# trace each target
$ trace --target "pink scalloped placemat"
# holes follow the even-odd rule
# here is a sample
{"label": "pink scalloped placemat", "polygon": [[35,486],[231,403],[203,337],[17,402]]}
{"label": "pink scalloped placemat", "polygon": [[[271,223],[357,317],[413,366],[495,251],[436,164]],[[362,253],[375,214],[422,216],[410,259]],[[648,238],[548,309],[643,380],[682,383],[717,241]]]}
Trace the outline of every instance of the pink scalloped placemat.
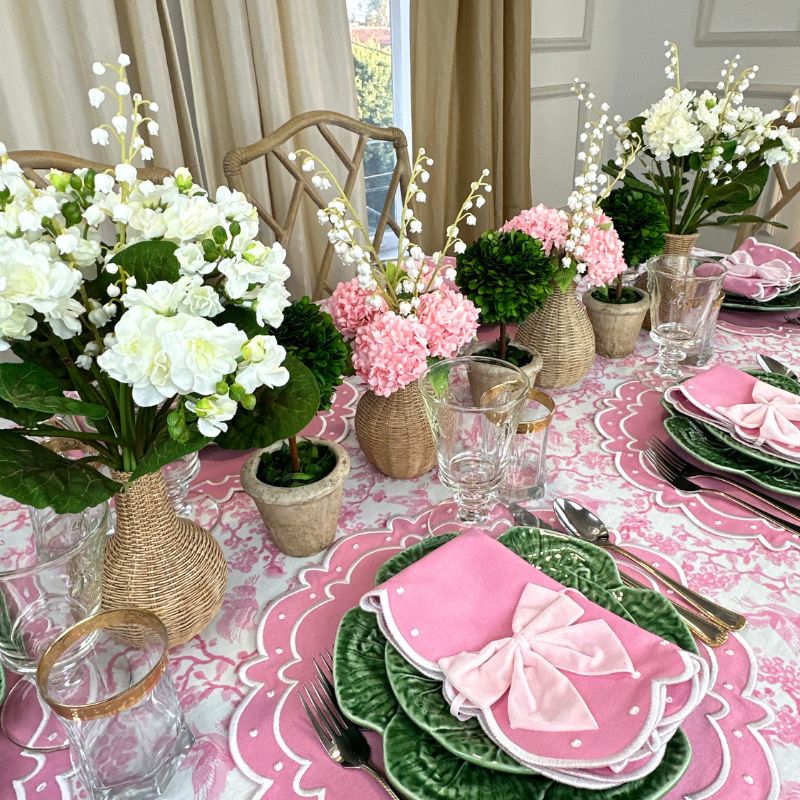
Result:
{"label": "pink scalloped placemat", "polygon": [[[296,588],[274,601],[262,616],[257,636],[258,655],[240,668],[240,677],[251,690],[236,710],[230,728],[230,747],[237,766],[261,788],[254,796],[280,799],[292,796],[324,798],[328,800],[368,800],[386,797],[363,773],[343,769],[329,760],[315,737],[299,703],[299,687],[314,676],[312,658],[332,646],[339,620],[373,582],[376,569],[391,556],[433,532],[446,532],[452,528],[453,505],[445,503],[414,518],[395,518],[388,529],[352,534],[336,542],[321,565],[301,570]],[[712,689],[699,711],[683,726],[693,746],[693,762],[668,799],[713,797],[741,800],[769,800],[777,796],[778,787],[775,766],[758,729],[773,721],[769,709],[751,696],[757,669],[751,650],[739,635],[732,635],[724,648],[716,651],[701,646],[702,655],[709,663],[713,680]],[[497,535],[508,527],[509,518],[499,507],[488,529]],[[658,557],[661,568],[680,580],[681,570],[665,556]],[[377,737],[372,737],[373,752],[380,752]],[[652,561],[654,555],[639,547],[640,552]]]}
{"label": "pink scalloped placemat", "polygon": [[[777,550],[800,547],[800,536],[762,520],[734,502],[706,493],[687,493],[674,488],[659,477],[646,462],[643,453],[649,436],[654,435],[665,441],[670,442],[662,423],[667,414],[660,404],[661,394],[644,387],[638,380],[621,383],[616,389],[614,396],[603,401],[605,408],[598,412],[595,422],[604,439],[602,448],[613,455],[616,468],[623,477],[634,486],[654,494],[656,502],[664,508],[678,508],[705,530],[728,537],[756,539],[767,548]],[[783,497],[784,501],[793,504],[796,499]],[[682,455],[687,455],[673,444]]]}

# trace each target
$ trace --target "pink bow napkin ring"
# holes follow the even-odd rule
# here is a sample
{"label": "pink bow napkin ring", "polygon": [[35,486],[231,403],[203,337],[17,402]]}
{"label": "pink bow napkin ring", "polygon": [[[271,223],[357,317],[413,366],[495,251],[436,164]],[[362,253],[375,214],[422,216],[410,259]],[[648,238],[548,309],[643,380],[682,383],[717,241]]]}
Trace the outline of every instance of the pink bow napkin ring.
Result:
{"label": "pink bow napkin ring", "polygon": [[786,446],[800,448],[800,396],[758,380],[753,386],[752,403],[742,403],[729,406],[717,406],[716,410],[735,425],[738,430],[748,431],[754,439],[756,445],[760,445],[766,442],[778,442]]}
{"label": "pink bow napkin ring", "polygon": [[585,675],[606,675],[619,672],[634,673],[634,667],[622,643],[605,620],[576,623],[585,613],[581,606],[567,594],[569,588],[559,592],[533,584],[527,584],[512,619],[512,636],[490,642],[478,652],[466,652],[439,659],[438,664],[445,678],[458,693],[451,705],[451,711],[456,717],[466,701],[473,708],[485,710],[507,693],[510,727],[530,730],[571,731],[597,729],[597,722],[579,692],[564,673],[569,672]]}

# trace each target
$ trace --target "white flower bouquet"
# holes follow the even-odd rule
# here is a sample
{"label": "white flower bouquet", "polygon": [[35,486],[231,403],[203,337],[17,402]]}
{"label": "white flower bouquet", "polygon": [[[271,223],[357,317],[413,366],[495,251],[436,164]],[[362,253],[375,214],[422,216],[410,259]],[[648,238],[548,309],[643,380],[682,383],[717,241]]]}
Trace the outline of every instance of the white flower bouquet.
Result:
{"label": "white flower bouquet", "polygon": [[[112,84],[91,89],[89,102],[97,108],[109,99],[116,105],[112,122],[91,131],[96,144],[119,146],[119,164],[105,173],[82,168],[71,174],[52,170],[43,189],[36,188],[0,144],[0,350],[13,350],[22,363],[0,363],[0,415],[12,425],[0,430],[0,492],[23,503],[70,513],[101,502],[121,489],[103,467],[137,478],[214,440],[230,448],[265,446],[299,431],[317,411],[320,396],[311,372],[277,343],[275,332],[290,301],[284,283],[290,273],[280,244],[268,248],[257,240],[257,212],[242,194],[221,187],[212,201],[184,167],[159,185],[138,178],[135,159],[151,160],[153,153],[143,137],[157,136],[156,104],[131,93],[126,74],[129,57],[121,54],[116,65],[94,63],[95,75],[112,74]],[[84,441],[89,456],[71,461],[36,441],[61,437]],[[66,430],[57,423],[60,416],[84,417],[81,430]]]}
{"label": "white flower bouquet", "polygon": [[[764,187],[772,164],[795,164],[800,153],[800,143],[780,120],[793,121],[795,114],[791,109],[799,100],[793,96],[785,108],[765,113],[756,107],[744,105],[744,94],[758,71],[757,65],[739,71],[739,55],[725,61],[717,87],[719,94],[708,91],[699,93],[681,87],[678,51],[676,44],[666,41],[667,77],[674,81],[662,98],[627,123],[618,126],[618,164],[632,151],[639,150],[642,168],[641,177],[625,176],[625,184],[662,198],[669,217],[669,232],[673,234],[693,234],[702,226],[736,224],[749,221],[762,221],[758,216],[744,213],[756,202]],[[615,175],[619,166],[609,162],[605,169]]]}

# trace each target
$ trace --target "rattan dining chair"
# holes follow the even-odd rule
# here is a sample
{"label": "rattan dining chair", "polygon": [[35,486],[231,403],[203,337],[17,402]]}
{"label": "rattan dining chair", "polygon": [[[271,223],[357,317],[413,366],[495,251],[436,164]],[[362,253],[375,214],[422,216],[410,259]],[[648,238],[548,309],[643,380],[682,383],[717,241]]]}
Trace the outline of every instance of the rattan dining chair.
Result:
{"label": "rattan dining chair", "polygon": [[[773,191],[773,197],[768,207],[758,214],[766,220],[772,220],[796,198],[800,196],[800,178],[790,185],[788,181],[786,168],[778,163],[771,167],[775,182],[771,190],[769,182],[765,191]],[[753,236],[770,222],[746,222],[739,224],[734,244],[734,249],[738,248],[748,237]],[[775,124],[782,125],[795,132],[800,131],[800,117],[790,122],[781,119]],[[800,239],[790,249],[794,252],[800,254]]]}
{"label": "rattan dining chair", "polygon": [[[326,111],[311,111],[296,116],[266,137],[250,145],[236,148],[227,153],[224,158],[223,167],[229,186],[244,193],[257,210],[260,218],[273,232],[278,242],[287,248],[291,240],[304,197],[308,197],[320,210],[329,203],[313,185],[309,177],[287,156],[290,151],[282,146],[300,132],[313,128],[317,130],[343,167],[346,175],[343,185],[346,196],[351,197],[364,160],[366,148],[370,141],[391,142],[395,153],[395,163],[373,237],[373,246],[379,252],[387,226],[398,236],[400,229],[393,212],[397,190],[404,194],[408,185],[410,170],[407,142],[404,132],[396,127],[380,127],[357,120],[341,113]],[[275,161],[290,175],[295,182],[285,217],[281,222],[274,208],[270,211],[248,190],[242,171],[243,166],[264,157],[268,167]],[[314,277],[312,299],[319,300],[333,289],[328,281],[334,250],[329,242]],[[355,148],[351,156],[335,133],[345,131],[358,136]]]}
{"label": "rattan dining chair", "polygon": [[[90,168],[98,172],[109,170],[113,171],[113,166],[88,159],[54,151],[40,150],[21,150],[9,152],[8,156],[19,164],[27,178],[38,188],[44,188],[47,184],[42,173],[55,169],[70,172],[80,168]],[[162,183],[165,177],[172,175],[171,171],[165,168],[155,166],[137,167],[138,176],[142,180],[149,180],[155,183]]]}

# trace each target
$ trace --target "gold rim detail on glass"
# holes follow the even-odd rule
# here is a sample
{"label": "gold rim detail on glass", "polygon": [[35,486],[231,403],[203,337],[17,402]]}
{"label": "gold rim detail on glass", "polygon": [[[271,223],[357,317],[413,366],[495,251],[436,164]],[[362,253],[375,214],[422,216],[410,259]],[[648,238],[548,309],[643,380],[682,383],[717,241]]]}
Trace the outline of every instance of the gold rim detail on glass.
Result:
{"label": "gold rim detail on glass", "polygon": [[[128,608],[98,613],[82,620],[67,630],[52,643],[41,657],[36,676],[37,689],[44,700],[60,717],[77,721],[89,721],[114,715],[134,707],[156,687],[167,667],[167,631],[161,620],[153,613],[143,609]],[[157,663],[138,681],[127,689],[103,701],[84,705],[68,705],[62,704],[50,697],[47,690],[51,671],[60,656],[84,637],[96,631],[126,625],[138,625],[154,631],[161,639],[163,651]]]}
{"label": "gold rim detail on glass", "polygon": [[536,401],[549,409],[549,413],[544,417],[534,420],[519,423],[517,429],[517,434],[529,434],[547,428],[552,421],[556,409],[556,405],[552,398],[547,394],[535,388],[531,388],[528,393],[527,399]]}

